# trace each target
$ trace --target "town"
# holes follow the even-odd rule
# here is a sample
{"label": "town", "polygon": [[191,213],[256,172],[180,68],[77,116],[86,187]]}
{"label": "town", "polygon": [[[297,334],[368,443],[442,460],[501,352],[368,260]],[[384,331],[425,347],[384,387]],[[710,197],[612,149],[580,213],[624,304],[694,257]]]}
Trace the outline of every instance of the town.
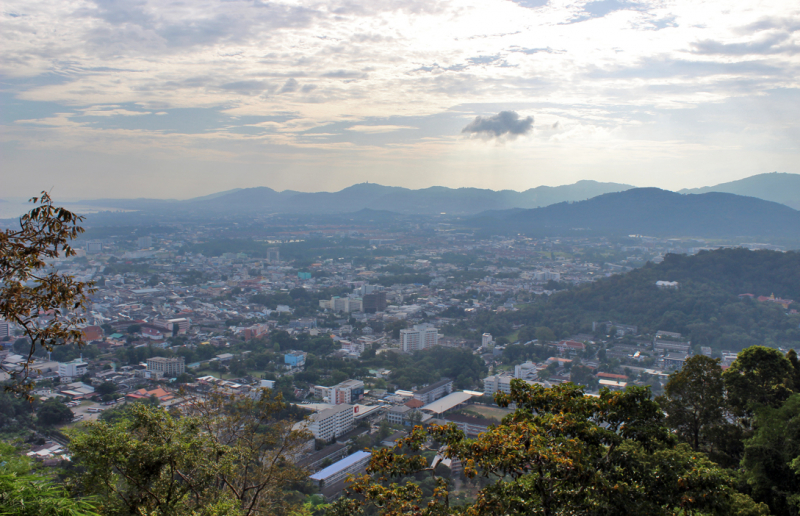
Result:
{"label": "town", "polygon": [[[710,247],[705,241],[630,237],[626,239],[497,237],[484,238],[445,223],[417,224],[402,233],[375,226],[306,227],[274,234],[251,235],[242,242],[224,236],[253,231],[239,227],[153,227],[142,237],[142,228],[100,238],[90,232],[80,243],[76,257],[52,261],[53,270],[96,285],[82,331],[84,346],[63,346],[49,353],[39,349],[33,364],[36,397],[63,401],[70,410],[72,424],[94,420],[120,404],[143,400],[174,409],[214,391],[258,397],[264,387],[278,393],[307,417],[295,425],[313,435],[298,462],[328,502],[341,494],[347,475],[364,472],[373,446],[392,446],[414,426],[453,423],[469,437],[478,436],[511,412],[494,404],[495,392],[510,393],[512,379],[548,387],[569,381],[584,386],[588,393],[648,384],[657,395],[668,377],[694,353],[721,358],[723,368],[736,360],[737,352],[695,345],[681,333],[661,330],[646,334],[627,321],[595,320],[579,333],[563,334],[546,327],[531,328],[499,319],[567,288],[625,272],[648,262],[659,263],[667,253],[693,254]],[[31,346],[12,323],[0,321],[1,359],[6,369],[24,361]],[[66,452],[63,442],[48,440],[28,455],[56,465]],[[657,281],[658,290],[681,289],[679,282]],[[793,301],[762,296],[758,300],[788,307]],[[457,476],[462,465],[448,462],[451,475]],[[744,244],[753,250],[772,245]]]}

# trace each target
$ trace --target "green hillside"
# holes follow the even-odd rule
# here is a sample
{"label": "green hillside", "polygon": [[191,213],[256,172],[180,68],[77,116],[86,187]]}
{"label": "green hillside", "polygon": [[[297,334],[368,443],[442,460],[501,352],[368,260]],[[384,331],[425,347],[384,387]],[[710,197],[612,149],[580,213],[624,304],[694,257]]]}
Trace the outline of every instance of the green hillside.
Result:
{"label": "green hillside", "polygon": [[[550,327],[560,338],[579,331],[589,331],[593,320],[611,320],[621,323],[639,325],[641,333],[663,330],[686,334],[695,346],[710,346],[716,349],[738,350],[753,345],[800,347],[800,314],[791,314],[779,304],[740,298],[739,294],[769,295],[797,301],[789,308],[800,310],[800,252],[749,251],[744,249],[725,249],[693,255],[667,255],[663,263],[657,265],[649,264],[639,269],[560,293],[499,318],[502,322],[525,324],[530,334],[533,327]],[[679,290],[660,290],[655,283],[660,280],[680,282]]]}

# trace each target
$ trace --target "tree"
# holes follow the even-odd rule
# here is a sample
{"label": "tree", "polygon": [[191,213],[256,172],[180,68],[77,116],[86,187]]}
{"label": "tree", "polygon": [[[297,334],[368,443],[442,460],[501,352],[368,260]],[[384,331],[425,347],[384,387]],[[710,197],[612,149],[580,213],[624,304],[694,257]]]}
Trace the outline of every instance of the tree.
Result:
{"label": "tree", "polygon": [[702,355],[696,355],[686,360],[682,369],[672,374],[665,387],[663,396],[657,399],[667,415],[666,422],[669,427],[677,431],[678,435],[697,451],[706,439],[708,430],[723,423],[724,388],[719,360]]}
{"label": "tree", "polygon": [[765,502],[770,508],[773,514],[800,514],[800,394],[793,394],[779,409],[766,406],[757,409],[754,420],[755,432],[744,444],[744,456],[742,462],[747,483],[752,489],[752,495],[755,500]]}
{"label": "tree", "polygon": [[112,394],[117,391],[117,387],[115,383],[109,382],[104,382],[98,386],[95,390],[96,393],[102,395],[108,395]]}
{"label": "tree", "polygon": [[793,370],[793,388],[794,392],[800,392],[800,359],[798,359],[798,355],[794,349],[790,349],[787,353],[786,356],[792,366]]}
{"label": "tree", "polygon": [[[86,294],[94,291],[90,284],[76,281],[71,276],[61,275],[56,271],[46,272],[47,260],[60,257],[70,257],[76,254],[69,243],[84,231],[79,225],[83,218],[62,208],[54,207],[48,193],[42,192],[41,196],[32,198],[31,202],[39,205],[20,218],[20,229],[10,229],[0,232],[0,318],[18,324],[30,341],[30,347],[25,361],[21,363],[21,369],[7,368],[0,363],[0,372],[8,374],[13,381],[6,388],[19,393],[26,393],[33,387],[28,378],[34,357],[38,350],[52,351],[56,346],[81,342],[82,335],[76,326],[86,321],[79,314],[80,310],[88,308]],[[46,313],[47,319],[41,318]]]}
{"label": "tree", "polygon": [[[434,515],[467,514],[474,516],[501,514],[563,515],[582,514],[670,515],[675,514],[735,514],[743,499],[732,491],[730,477],[701,453],[694,452],[685,443],[678,444],[664,423],[662,411],[647,388],[632,387],[623,392],[602,390],[598,398],[585,396],[580,388],[572,384],[564,384],[548,389],[513,380],[510,395],[496,394],[496,400],[502,407],[514,402],[518,408],[497,426],[473,439],[467,439],[455,425],[433,426],[427,431],[418,427],[394,449],[374,450],[366,475],[357,479],[328,514],[335,515],[376,513],[382,515],[399,514]],[[451,507],[448,483],[434,473],[438,462],[429,463],[419,453],[430,439],[441,457],[461,460],[467,479],[483,478],[485,482],[472,505]],[[416,483],[397,483],[396,479],[420,473],[430,474],[436,486],[427,504],[422,498],[422,489]]]}
{"label": "tree", "polygon": [[215,515],[287,514],[301,502],[291,497],[291,486],[305,479],[305,473],[293,465],[291,460],[309,439],[305,433],[291,430],[293,422],[281,416],[286,406],[279,397],[271,397],[268,391],[262,391],[259,399],[231,396],[213,392],[203,400],[187,400],[180,414],[172,414],[159,407],[141,403],[131,404],[113,421],[87,422],[85,431],[71,431],[70,449],[76,464],[82,470],[77,483],[88,493],[98,496],[102,503],[104,514]]}
{"label": "tree", "polygon": [[794,370],[790,361],[778,350],[761,346],[752,346],[740,352],[737,358],[728,370],[723,373],[723,379],[727,392],[729,404],[737,416],[747,418],[756,407],[763,406],[777,407],[791,395],[792,391]]}
{"label": "tree", "polygon": [[38,422],[47,426],[51,426],[68,423],[72,420],[74,416],[71,410],[60,399],[52,398],[44,402],[38,412],[37,417]]}
{"label": "tree", "polygon": [[553,331],[549,328],[545,327],[538,327],[535,332],[536,338],[539,343],[545,344],[556,340],[556,336]]}

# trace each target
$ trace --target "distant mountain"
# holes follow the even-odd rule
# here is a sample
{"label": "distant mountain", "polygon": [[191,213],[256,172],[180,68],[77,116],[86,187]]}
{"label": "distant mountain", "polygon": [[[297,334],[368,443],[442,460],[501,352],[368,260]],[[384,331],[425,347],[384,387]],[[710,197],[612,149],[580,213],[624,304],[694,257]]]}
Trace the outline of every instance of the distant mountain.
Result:
{"label": "distant mountain", "polygon": [[761,174],[739,180],[701,188],[682,190],[678,193],[688,193],[697,194],[713,192],[720,192],[753,197],[784,204],[800,211],[800,174],[782,173],[774,172]]}
{"label": "distant mountain", "polygon": [[724,193],[683,194],[652,188],[637,188],[622,192],[605,194],[585,201],[572,203],[565,202],[531,210],[487,213],[473,219],[474,224],[485,229],[567,235],[579,232],[626,235],[639,234],[658,236],[733,237],[742,236],[796,238],[800,237],[800,212],[780,204],[759,199]]}
{"label": "distant mountain", "polygon": [[319,192],[309,193],[286,190],[279,192],[267,187],[236,189],[184,201],[141,199],[131,199],[83,201],[79,204],[101,205],[127,209],[156,210],[186,213],[213,214],[268,214],[272,213],[301,214],[324,214],[353,213],[362,210],[376,210],[401,214],[428,215],[444,213],[451,215],[473,215],[486,210],[504,210],[514,208],[534,208],[560,202],[585,200],[604,193],[621,191],[634,188],[630,185],[589,181],[580,181],[574,184],[554,187],[542,186],[521,192],[510,190],[495,191],[490,189],[433,187],[418,190],[367,183],[357,184],[336,192]]}

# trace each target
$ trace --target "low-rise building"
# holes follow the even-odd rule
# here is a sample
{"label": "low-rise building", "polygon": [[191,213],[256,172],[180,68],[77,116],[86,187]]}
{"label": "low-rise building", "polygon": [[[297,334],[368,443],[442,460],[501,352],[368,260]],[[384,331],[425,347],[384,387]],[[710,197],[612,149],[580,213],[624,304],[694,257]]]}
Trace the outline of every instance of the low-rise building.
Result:
{"label": "low-rise building", "polygon": [[368,464],[371,458],[371,453],[363,451],[358,451],[309,476],[309,479],[313,481],[321,490],[326,499],[331,500],[339,496],[344,487],[345,481],[349,475],[357,475],[365,472]]}
{"label": "low-rise building", "polygon": [[185,359],[182,357],[165,358],[167,357],[152,357],[147,359],[147,370],[151,375],[151,377],[162,378],[160,377],[174,378],[179,376],[185,372]]}
{"label": "low-rise building", "polygon": [[442,378],[441,380],[415,392],[414,393],[413,397],[421,401],[426,405],[453,392],[453,380],[446,378]]}
{"label": "low-rise building", "polygon": [[75,359],[68,362],[58,364],[58,376],[64,381],[72,381],[72,379],[82,376],[86,373],[88,364],[81,359]]}
{"label": "low-rise building", "polygon": [[306,353],[301,351],[290,351],[284,355],[284,360],[286,364],[292,367],[300,367],[304,366],[306,357]]}

